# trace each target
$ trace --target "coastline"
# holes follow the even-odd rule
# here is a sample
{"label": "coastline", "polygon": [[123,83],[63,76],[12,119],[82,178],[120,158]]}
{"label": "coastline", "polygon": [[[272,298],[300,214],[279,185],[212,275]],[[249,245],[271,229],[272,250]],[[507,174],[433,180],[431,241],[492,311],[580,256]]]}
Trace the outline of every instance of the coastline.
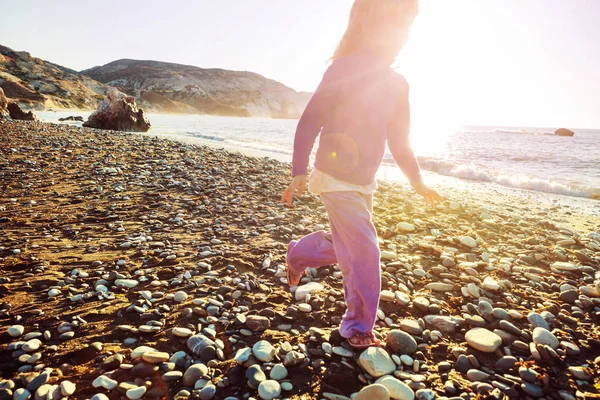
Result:
{"label": "coastline", "polygon": [[[279,382],[292,388],[281,395],[293,399],[332,398],[345,399],[376,379],[365,372],[360,351],[344,348],[335,330],[344,312],[341,275],[334,265],[310,273],[304,282],[322,285],[306,299],[291,293],[283,281],[286,242],[328,225],[318,197],[307,193],[290,209],[279,204],[279,196],[289,181],[289,163],[156,137],[152,134],[128,134],[43,123],[2,122],[0,128],[0,258],[2,298],[0,317],[3,327],[24,327],[19,335],[0,330],[0,377],[13,383],[12,391],[44,377],[48,392],[66,380],[76,384],[75,398],[91,398],[100,392],[116,399],[134,387],[144,387],[145,398],[182,398],[213,390],[214,399],[256,397],[256,389],[246,376],[254,364],[262,367],[268,376],[276,364],[284,365],[289,374]],[[598,215],[540,199],[525,190],[519,198],[491,186],[478,190],[475,183],[457,187],[454,180],[439,178],[447,203],[429,211],[407,185],[382,180],[374,200],[374,221],[381,239],[383,284],[377,332],[382,336],[401,329],[415,348],[401,353],[393,342],[385,352],[393,367],[388,373],[414,391],[429,390],[440,398],[486,392],[488,385],[510,396],[562,393],[560,398],[575,398],[576,392],[599,396],[593,382],[600,377],[600,294],[594,285],[600,276],[600,240]],[[477,327],[494,332],[500,341],[490,353],[473,346],[466,334]],[[537,327],[547,326],[558,344],[550,350],[536,340]],[[268,362],[253,348],[258,341],[267,341]],[[192,333],[197,340],[212,343],[197,351],[187,340]],[[200,359],[203,366],[191,381],[193,364]],[[527,374],[549,377],[531,382]]]}

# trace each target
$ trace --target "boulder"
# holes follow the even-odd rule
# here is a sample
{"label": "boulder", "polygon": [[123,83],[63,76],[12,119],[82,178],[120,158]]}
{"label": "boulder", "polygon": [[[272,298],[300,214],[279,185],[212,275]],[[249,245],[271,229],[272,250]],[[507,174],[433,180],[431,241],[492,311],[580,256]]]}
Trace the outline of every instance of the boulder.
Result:
{"label": "boulder", "polygon": [[7,108],[12,119],[16,120],[37,121],[37,117],[30,111],[26,112],[22,110],[18,104],[14,102],[9,102]]}
{"label": "boulder", "polygon": [[10,115],[7,107],[8,105],[8,101],[6,97],[2,88],[0,88],[0,120],[6,119],[10,119]]}
{"label": "boulder", "polygon": [[562,136],[574,136],[575,133],[572,131],[568,129],[564,128],[560,128],[555,131],[555,135]]}
{"label": "boulder", "polygon": [[98,110],[92,113],[83,125],[85,127],[101,129],[121,131],[146,132],[150,129],[151,125],[143,110],[138,108],[133,97],[121,93],[115,88],[110,88],[107,92],[106,97],[100,104]]}

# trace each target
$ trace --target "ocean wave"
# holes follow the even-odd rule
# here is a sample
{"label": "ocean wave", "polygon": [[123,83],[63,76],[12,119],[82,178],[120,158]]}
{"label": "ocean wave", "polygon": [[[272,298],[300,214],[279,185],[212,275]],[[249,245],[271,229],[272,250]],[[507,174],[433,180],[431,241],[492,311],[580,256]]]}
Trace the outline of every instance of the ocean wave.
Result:
{"label": "ocean wave", "polygon": [[467,180],[493,183],[508,187],[578,197],[593,198],[597,199],[600,193],[600,188],[578,187],[571,186],[563,183],[532,177],[509,175],[488,171],[473,165],[463,165],[445,160],[440,160],[426,159],[424,160],[419,160],[420,167],[424,170],[437,173],[441,175],[449,176]]}
{"label": "ocean wave", "polygon": [[226,141],[226,138],[212,135],[201,134],[197,132],[182,132],[182,134],[187,136],[191,136],[195,138],[201,139],[221,142]]}
{"label": "ocean wave", "polygon": [[285,147],[274,145],[269,143],[257,142],[246,142],[228,139],[225,141],[230,145],[241,148],[263,151],[265,152],[282,154],[291,156],[293,153],[292,148]]}
{"label": "ocean wave", "polygon": [[519,130],[503,129],[494,129],[494,130],[490,132],[496,133],[500,133],[517,134],[539,135],[547,135],[556,136],[552,133],[542,132],[531,132],[524,129]]}

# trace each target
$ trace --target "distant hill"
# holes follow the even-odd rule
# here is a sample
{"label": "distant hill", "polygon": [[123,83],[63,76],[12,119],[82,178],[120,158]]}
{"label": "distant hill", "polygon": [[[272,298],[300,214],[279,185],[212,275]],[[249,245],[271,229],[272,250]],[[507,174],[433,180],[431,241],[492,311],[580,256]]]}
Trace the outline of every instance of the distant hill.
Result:
{"label": "distant hill", "polygon": [[303,111],[310,97],[310,93],[297,92],[283,84],[254,73],[216,69],[205,69],[197,67],[156,61],[143,61],[124,59],[80,72],[100,82],[116,87],[120,90],[137,98],[142,108],[152,111],[159,111],[181,113],[194,113],[252,117],[297,118]]}
{"label": "distant hill", "polygon": [[69,108],[86,109],[95,109],[107,90],[108,86],[94,80],[73,70],[33,57],[28,52],[15,51],[7,47],[0,45],[0,86],[4,91],[7,97],[24,106],[39,109]]}

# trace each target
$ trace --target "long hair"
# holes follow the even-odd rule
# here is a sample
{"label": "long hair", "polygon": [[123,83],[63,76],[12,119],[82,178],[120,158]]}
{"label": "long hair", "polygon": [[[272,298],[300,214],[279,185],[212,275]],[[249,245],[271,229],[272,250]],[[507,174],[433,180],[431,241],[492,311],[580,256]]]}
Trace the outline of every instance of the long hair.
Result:
{"label": "long hair", "polygon": [[[395,58],[406,38],[390,38],[388,43],[378,42],[373,32],[383,26],[390,26],[395,28],[399,31],[407,31],[417,14],[419,9],[418,0],[355,0],[351,10],[347,29],[331,58],[331,62],[354,53],[365,46],[375,49],[391,60]],[[393,42],[397,45],[389,45]]]}

